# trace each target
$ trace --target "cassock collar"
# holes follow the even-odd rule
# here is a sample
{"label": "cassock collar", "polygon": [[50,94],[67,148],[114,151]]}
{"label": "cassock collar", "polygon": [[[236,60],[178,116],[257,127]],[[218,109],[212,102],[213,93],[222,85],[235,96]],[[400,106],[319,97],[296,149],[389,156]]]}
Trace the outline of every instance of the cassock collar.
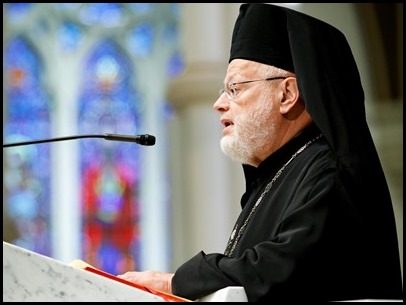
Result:
{"label": "cassock collar", "polygon": [[243,168],[245,177],[246,185],[246,191],[249,191],[250,187],[256,182],[266,181],[273,177],[276,173],[292,156],[297,150],[307,142],[317,136],[321,133],[315,124],[312,124],[302,132],[298,135],[293,138],[287,143],[272,154],[261,163],[257,168],[247,164],[243,164]]}

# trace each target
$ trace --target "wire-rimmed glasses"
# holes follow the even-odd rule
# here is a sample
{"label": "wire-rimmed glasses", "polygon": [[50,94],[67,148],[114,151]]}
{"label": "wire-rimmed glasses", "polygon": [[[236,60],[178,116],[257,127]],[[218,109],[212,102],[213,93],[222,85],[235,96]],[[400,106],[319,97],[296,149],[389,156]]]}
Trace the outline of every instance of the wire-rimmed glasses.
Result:
{"label": "wire-rimmed glasses", "polygon": [[229,101],[233,100],[234,99],[237,93],[236,86],[240,84],[244,84],[249,83],[263,81],[269,81],[279,79],[286,79],[286,77],[269,77],[271,78],[267,78],[261,79],[251,80],[239,82],[229,83],[228,86],[229,87],[228,89],[224,88],[220,89],[219,92],[219,97],[223,95],[224,92]]}

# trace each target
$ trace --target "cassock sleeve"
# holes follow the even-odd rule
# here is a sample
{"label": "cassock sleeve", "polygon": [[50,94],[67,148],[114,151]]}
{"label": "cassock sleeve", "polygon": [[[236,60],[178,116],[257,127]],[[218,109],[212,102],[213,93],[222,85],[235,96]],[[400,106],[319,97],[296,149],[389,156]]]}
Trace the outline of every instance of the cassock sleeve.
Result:
{"label": "cassock sleeve", "polygon": [[[334,170],[325,166],[316,166],[317,170],[313,172],[308,168],[300,173],[294,171],[283,178],[282,185],[290,185],[289,191],[277,190],[261,204],[263,209],[257,212],[244,233],[244,237],[240,240],[238,253],[233,257],[228,257],[221,254],[206,254],[202,251],[179,267],[175,273],[172,282],[172,290],[174,294],[194,300],[229,286],[244,286],[249,301],[257,301],[272,292],[276,298],[283,297],[279,294],[289,293],[289,287],[297,291],[298,286],[303,291],[309,287],[302,283],[322,282],[327,271],[324,267],[323,257],[327,248],[323,243],[325,239],[326,221],[333,209],[337,219],[341,216],[336,210],[339,200],[338,191]],[[305,273],[308,278],[301,278]],[[339,240],[331,235],[329,237]]]}

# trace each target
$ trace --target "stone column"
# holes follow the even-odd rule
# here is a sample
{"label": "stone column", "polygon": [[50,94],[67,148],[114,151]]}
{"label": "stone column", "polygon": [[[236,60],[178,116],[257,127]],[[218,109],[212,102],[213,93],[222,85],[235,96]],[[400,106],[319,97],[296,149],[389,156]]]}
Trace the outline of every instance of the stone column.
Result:
{"label": "stone column", "polygon": [[226,72],[232,27],[238,12],[239,4],[223,4],[219,3],[199,4],[181,4],[182,14],[183,48],[186,65],[185,72],[171,83],[167,96],[175,109],[175,116],[170,125],[171,143],[171,183],[173,246],[173,263],[174,269],[199,251],[212,252],[223,252],[239,209],[239,200],[244,189],[242,168],[239,164],[232,163],[221,151],[219,143],[222,129],[218,114],[213,110],[212,106],[218,96]]}

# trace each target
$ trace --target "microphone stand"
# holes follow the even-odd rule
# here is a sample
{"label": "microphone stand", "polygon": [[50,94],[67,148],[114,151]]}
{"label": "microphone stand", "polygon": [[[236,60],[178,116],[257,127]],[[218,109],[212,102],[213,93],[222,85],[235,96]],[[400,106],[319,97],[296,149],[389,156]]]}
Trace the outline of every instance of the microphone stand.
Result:
{"label": "microphone stand", "polygon": [[107,140],[131,142],[143,145],[150,146],[155,144],[155,137],[147,134],[143,135],[132,136],[115,134],[106,134],[102,135],[98,134],[89,134],[87,135],[80,135],[52,138],[37,140],[28,141],[12,143],[3,144],[3,148],[7,147],[20,146],[34,144],[50,142],[62,141],[69,140],[84,138],[103,138]]}

